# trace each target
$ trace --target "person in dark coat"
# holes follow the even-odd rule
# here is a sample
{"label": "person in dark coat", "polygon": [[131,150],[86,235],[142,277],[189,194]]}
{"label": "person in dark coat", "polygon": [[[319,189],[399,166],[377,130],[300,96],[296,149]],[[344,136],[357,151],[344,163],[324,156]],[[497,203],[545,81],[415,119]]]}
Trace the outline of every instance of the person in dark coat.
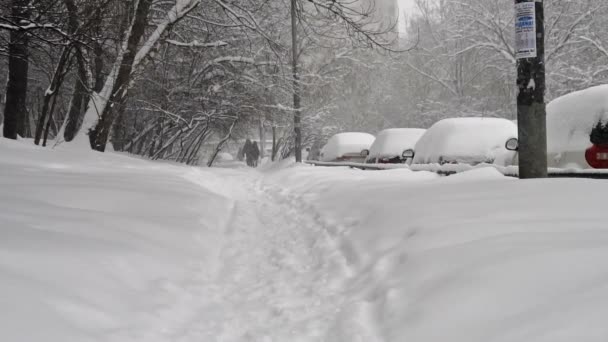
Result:
{"label": "person in dark coat", "polygon": [[253,161],[252,148],[252,144],[250,140],[248,139],[247,139],[243,148],[243,153],[245,157],[247,165],[251,167],[253,167]]}
{"label": "person in dark coat", "polygon": [[258,166],[258,162],[260,155],[260,151],[258,145],[256,141],[254,141],[251,148],[251,152],[253,161],[253,167],[257,167]]}

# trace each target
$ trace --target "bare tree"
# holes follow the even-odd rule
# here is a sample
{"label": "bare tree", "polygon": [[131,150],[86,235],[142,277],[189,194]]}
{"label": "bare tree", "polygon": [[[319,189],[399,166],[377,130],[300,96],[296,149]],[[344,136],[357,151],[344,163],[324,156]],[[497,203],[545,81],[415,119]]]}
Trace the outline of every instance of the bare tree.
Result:
{"label": "bare tree", "polygon": [[25,122],[28,112],[26,106],[28,71],[28,44],[29,38],[27,29],[20,27],[20,24],[29,21],[30,11],[30,0],[12,0],[10,6],[10,16],[3,18],[3,27],[10,29],[10,38],[7,51],[8,57],[8,79],[6,89],[6,102],[4,110],[4,120],[3,133],[4,137],[12,139],[17,139],[18,134],[24,136]]}

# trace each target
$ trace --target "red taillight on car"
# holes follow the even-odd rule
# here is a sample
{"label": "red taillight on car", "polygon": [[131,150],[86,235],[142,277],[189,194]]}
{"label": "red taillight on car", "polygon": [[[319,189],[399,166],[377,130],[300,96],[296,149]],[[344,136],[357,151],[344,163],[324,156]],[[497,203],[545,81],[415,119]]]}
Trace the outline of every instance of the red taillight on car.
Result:
{"label": "red taillight on car", "polygon": [[585,157],[588,164],[592,167],[598,169],[608,169],[608,145],[594,145],[587,149],[585,153]]}

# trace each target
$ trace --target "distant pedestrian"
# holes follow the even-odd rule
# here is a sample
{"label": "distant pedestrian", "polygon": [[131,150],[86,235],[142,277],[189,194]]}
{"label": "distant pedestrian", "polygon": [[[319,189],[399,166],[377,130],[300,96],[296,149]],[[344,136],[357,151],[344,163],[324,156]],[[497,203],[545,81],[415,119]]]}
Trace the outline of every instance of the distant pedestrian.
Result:
{"label": "distant pedestrian", "polygon": [[243,152],[248,166],[253,167],[253,156],[252,152],[253,146],[250,140],[248,139],[247,139],[243,148]]}
{"label": "distant pedestrian", "polygon": [[260,151],[258,145],[256,141],[254,141],[252,145],[251,151],[253,160],[253,167],[257,167],[258,166],[258,162],[260,155]]}

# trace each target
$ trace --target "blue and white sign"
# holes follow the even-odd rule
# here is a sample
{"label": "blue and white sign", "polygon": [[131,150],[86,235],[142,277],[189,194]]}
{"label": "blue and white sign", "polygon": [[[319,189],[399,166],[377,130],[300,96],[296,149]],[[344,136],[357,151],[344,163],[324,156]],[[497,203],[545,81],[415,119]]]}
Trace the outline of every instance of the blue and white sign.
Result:
{"label": "blue and white sign", "polygon": [[537,57],[536,24],[536,19],[535,2],[523,2],[515,5],[515,28],[516,32],[515,37],[515,50],[517,59],[529,58],[533,58]]}

